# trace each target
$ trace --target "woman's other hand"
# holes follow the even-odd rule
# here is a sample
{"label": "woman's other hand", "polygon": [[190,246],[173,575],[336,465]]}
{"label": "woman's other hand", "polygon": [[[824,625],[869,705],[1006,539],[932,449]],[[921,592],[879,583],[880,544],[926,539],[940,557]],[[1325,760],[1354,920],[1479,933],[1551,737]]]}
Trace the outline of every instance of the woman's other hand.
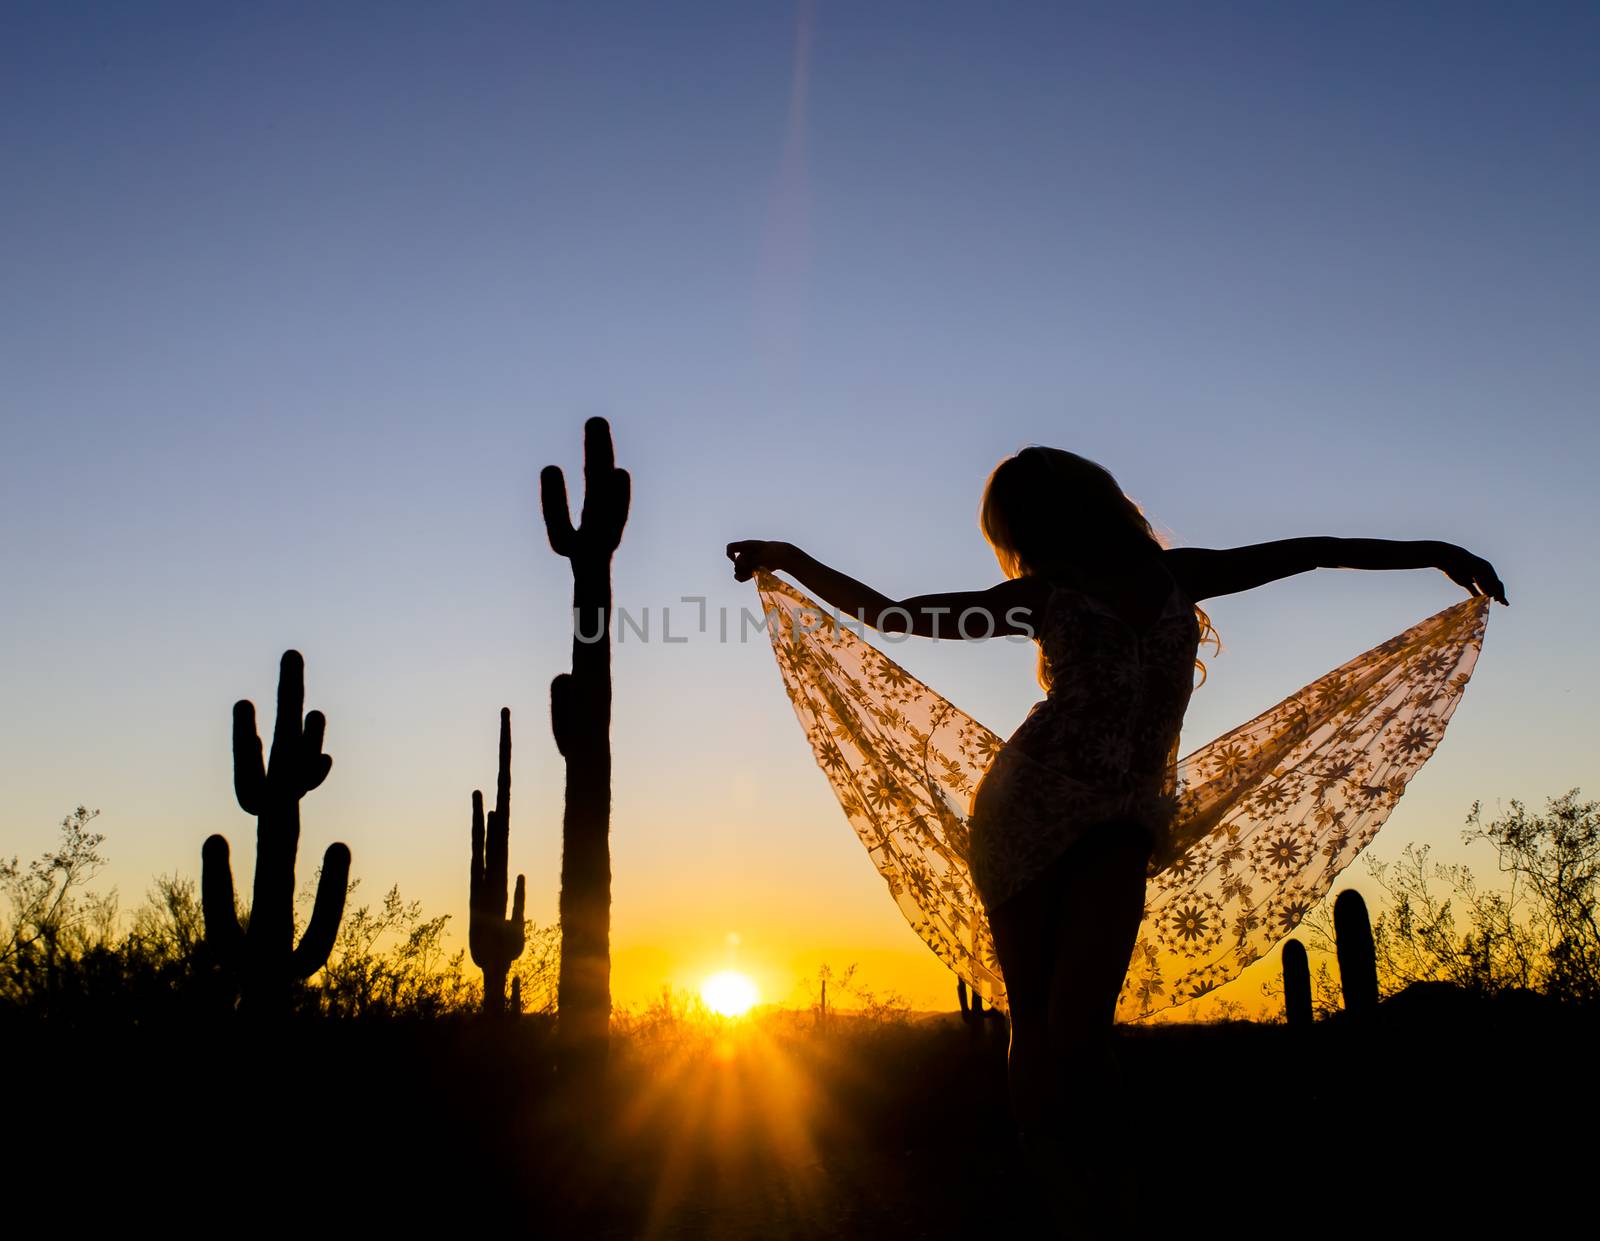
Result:
{"label": "woman's other hand", "polygon": [[757,540],[747,540],[728,543],[725,554],[733,561],[735,579],[741,582],[750,580],[757,571],[781,571],[790,565],[794,550],[792,545],[784,542]]}
{"label": "woman's other hand", "polygon": [[1438,567],[1455,582],[1474,595],[1485,594],[1509,607],[1504,586],[1490,563],[1458,546],[1446,545]]}

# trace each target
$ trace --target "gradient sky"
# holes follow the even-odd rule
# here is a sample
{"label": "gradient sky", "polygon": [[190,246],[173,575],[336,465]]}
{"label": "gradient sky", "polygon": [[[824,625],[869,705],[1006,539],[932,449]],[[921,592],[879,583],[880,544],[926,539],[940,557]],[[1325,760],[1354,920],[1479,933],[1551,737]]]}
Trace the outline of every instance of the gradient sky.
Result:
{"label": "gradient sky", "polygon": [[[608,416],[635,498],[615,569],[618,604],[654,623],[615,649],[614,931],[619,1002],[738,963],[780,1000],[823,959],[928,1006],[953,1007],[953,979],[903,922],[813,762],[766,646],[689,633],[697,609],[755,606],[722,555],[733,538],[786,538],[892,594],[989,585],[999,576],[974,520],[982,480],[1000,457],[1036,441],[1103,461],[1177,543],[1222,546],[1305,534],[1450,539],[1494,561],[1514,606],[1492,610],[1482,661],[1445,740],[1369,850],[1391,860],[1411,840],[1493,875],[1493,858],[1458,844],[1468,808],[1600,788],[1593,717],[1597,426],[1599,13],[1592,5],[791,4],[741,0],[724,4],[7,4],[0,19],[0,582],[0,849],[35,855],[73,805],[98,806],[125,906],[160,872],[198,873],[200,841],[221,829],[248,874],[254,829],[230,791],[229,715],[238,696],[269,709],[281,650],[305,652],[309,705],[326,711],[333,776],[305,802],[301,876],[331,839],[348,841],[364,900],[395,884],[464,931],[469,792],[492,787],[498,708],[515,716],[513,868],[528,873],[530,917],[555,919],[562,767],[548,733],[547,683],[567,662],[569,571],[548,549],[536,506],[540,466],[578,467],[583,418]],[[1185,752],[1462,595],[1442,574],[1318,572],[1209,606],[1226,646],[1188,714]],[[1031,646],[896,642],[894,658],[1004,735],[1037,699]],[[1374,890],[1359,859],[1339,881]],[[660,642],[663,609],[688,642]]]}

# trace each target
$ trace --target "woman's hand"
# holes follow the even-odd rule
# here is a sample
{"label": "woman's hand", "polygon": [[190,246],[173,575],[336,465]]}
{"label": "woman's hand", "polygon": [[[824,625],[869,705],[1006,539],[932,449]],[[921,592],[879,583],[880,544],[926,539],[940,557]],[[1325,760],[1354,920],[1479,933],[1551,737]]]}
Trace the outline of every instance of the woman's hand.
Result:
{"label": "woman's hand", "polygon": [[735,580],[742,582],[750,580],[757,571],[782,571],[788,569],[793,562],[796,548],[785,542],[754,540],[746,540],[729,543],[726,549],[727,556],[733,561]]}
{"label": "woman's hand", "polygon": [[1475,595],[1487,594],[1492,598],[1508,606],[1504,587],[1490,563],[1460,547],[1446,544],[1437,566],[1453,581]]}

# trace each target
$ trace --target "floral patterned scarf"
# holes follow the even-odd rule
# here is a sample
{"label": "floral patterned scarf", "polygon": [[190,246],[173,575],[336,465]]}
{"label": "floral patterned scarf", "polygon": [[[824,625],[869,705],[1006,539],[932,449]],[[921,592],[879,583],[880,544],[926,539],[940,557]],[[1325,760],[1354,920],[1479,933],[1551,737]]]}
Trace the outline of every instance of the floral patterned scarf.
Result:
{"label": "floral patterned scarf", "polygon": [[[1475,596],[1443,610],[1335,669],[1255,718],[1177,761],[1179,807],[1164,868],[1148,882],[1143,922],[1117,1007],[1118,1020],[1137,1020],[1197,998],[1235,977],[1296,927],[1384,822],[1411,778],[1437,747],[1481,651],[1490,599]],[[1004,742],[866,642],[853,626],[784,581],[760,571],[755,579],[771,642],[795,713],[849,820],[900,908],[922,939],[978,995],[1004,1010],[1004,985],[985,915],[966,862],[972,792]]]}

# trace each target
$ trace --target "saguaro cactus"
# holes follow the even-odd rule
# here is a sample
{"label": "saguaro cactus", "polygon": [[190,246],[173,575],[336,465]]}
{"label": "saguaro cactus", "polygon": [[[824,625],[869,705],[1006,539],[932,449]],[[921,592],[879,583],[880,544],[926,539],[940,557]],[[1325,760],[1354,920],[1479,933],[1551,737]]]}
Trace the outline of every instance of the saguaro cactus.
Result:
{"label": "saguaro cactus", "polygon": [[300,653],[286,650],[280,662],[276,718],[270,757],[265,769],[253,702],[241,699],[233,708],[234,783],[239,807],[257,817],[257,847],[252,904],[245,929],[237,920],[229,846],[223,835],[213,835],[204,843],[202,858],[202,903],[207,944],[215,956],[237,976],[244,1010],[271,1012],[286,1007],[291,982],[308,978],[325,964],[336,938],[347,892],[351,853],[344,843],[334,843],[326,850],[310,923],[297,946],[294,942],[295,863],[300,830],[299,801],[327,777],[333,760],[322,752],[326,718],[316,710],[303,715],[304,667]]}
{"label": "saguaro cactus", "polygon": [[552,727],[558,748],[566,762],[563,850],[559,912],[562,939],[558,983],[558,1038],[565,1062],[605,1060],[611,1007],[609,944],[611,759],[609,737],[611,706],[610,638],[611,592],[610,565],[628,516],[631,482],[628,472],[615,466],[612,440],[606,419],[595,417],[585,422],[584,498],[579,526],[572,525],[563,473],[553,465],[541,471],[541,505],[551,548],[570,561],[573,578],[573,624],[572,671],[556,677],[551,686]]}
{"label": "saguaro cactus", "polygon": [[957,991],[961,1017],[968,1030],[973,1043],[982,1046],[987,1038],[991,1047],[997,1042],[1003,1048],[1008,1041],[1006,1018],[1001,1011],[985,1005],[983,998],[975,991],[970,991],[964,980],[958,979]]}
{"label": "saguaro cactus", "polygon": [[517,875],[510,919],[506,918],[508,867],[511,737],[509,708],[503,708],[500,714],[499,751],[495,809],[484,818],[482,791],[472,793],[469,947],[472,960],[484,972],[483,1012],[497,1014],[504,1012],[506,978],[513,962],[522,954],[525,944],[525,876]]}
{"label": "saguaro cactus", "polygon": [[1286,1019],[1288,1026],[1297,1029],[1309,1028],[1313,1023],[1312,996],[1308,957],[1305,947],[1299,940],[1291,938],[1284,943],[1281,955]]}
{"label": "saguaro cactus", "polygon": [[1335,900],[1334,909],[1335,943],[1345,1010],[1352,1015],[1365,1016],[1377,1010],[1378,990],[1374,941],[1367,909],[1360,893],[1353,889],[1344,889]]}
{"label": "saguaro cactus", "polygon": [[970,995],[967,985],[963,979],[958,979],[957,990],[961,1016],[975,1039],[982,1031],[986,1013],[984,1002],[981,996],[974,991]]}

